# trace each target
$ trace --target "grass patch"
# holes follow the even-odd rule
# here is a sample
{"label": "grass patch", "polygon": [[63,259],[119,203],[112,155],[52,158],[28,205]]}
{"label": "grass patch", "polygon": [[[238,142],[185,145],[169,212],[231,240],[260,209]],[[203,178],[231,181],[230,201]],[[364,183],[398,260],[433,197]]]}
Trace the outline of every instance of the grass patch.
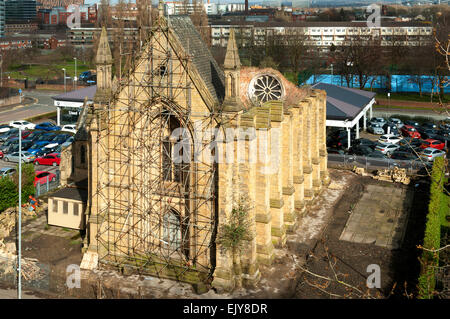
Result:
{"label": "grass patch", "polygon": [[50,227],[47,223],[44,227],[45,230],[49,230]]}
{"label": "grass patch", "polygon": [[33,117],[27,118],[24,120],[31,122],[37,121],[43,119],[56,118],[57,115],[56,110],[55,112],[51,112],[38,115]]}
{"label": "grass patch", "polygon": [[[71,61],[61,62],[53,64],[22,64],[14,65],[10,66],[5,74],[9,75],[13,79],[22,79],[27,78],[30,80],[35,80],[39,78],[44,79],[54,79],[63,78],[64,74],[63,68],[67,69],[66,70],[66,76],[71,77],[75,76],[75,64],[74,60]],[[88,65],[78,62],[77,65],[77,77],[83,72],[91,69]]]}
{"label": "grass patch", "polygon": [[376,104],[378,105],[374,105],[374,108],[396,109],[416,110],[433,111],[446,111],[449,109],[445,107],[422,107],[408,106],[382,105]]}
{"label": "grass patch", "polygon": [[283,73],[284,77],[296,85],[298,85],[298,77],[297,73],[293,72],[287,72]]}
{"label": "grass patch", "polygon": [[[391,93],[390,96],[390,100],[401,100],[405,101],[426,102],[433,102],[435,103],[439,101],[439,97],[438,94],[433,94],[433,98],[430,93],[429,95],[428,93],[423,93],[421,97],[419,93],[401,92],[397,92],[395,93]],[[385,93],[377,93],[375,97],[377,99],[388,99],[387,94]],[[443,98],[442,97],[442,102],[450,102],[450,94],[445,94]]]}

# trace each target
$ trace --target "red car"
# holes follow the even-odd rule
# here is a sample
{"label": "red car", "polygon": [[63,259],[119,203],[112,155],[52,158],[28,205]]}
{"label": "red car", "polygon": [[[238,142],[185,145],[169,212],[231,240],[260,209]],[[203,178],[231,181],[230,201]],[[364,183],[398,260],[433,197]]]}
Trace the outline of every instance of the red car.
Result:
{"label": "red car", "polygon": [[426,139],[420,147],[423,149],[431,147],[432,148],[438,149],[440,150],[444,149],[445,145],[445,143],[438,140],[432,139]]}
{"label": "red car", "polygon": [[0,159],[2,159],[4,157],[4,153],[0,150]]}
{"label": "red car", "polygon": [[419,132],[418,132],[414,126],[408,125],[404,125],[401,129],[401,131],[404,136],[408,136],[412,138],[421,138],[421,136]]}
{"label": "red car", "polygon": [[56,175],[47,171],[36,171],[35,174],[34,186],[36,187],[37,184],[39,184],[43,185],[47,183],[47,179],[49,183],[50,182],[53,181],[54,178],[56,178]]}
{"label": "red car", "polygon": [[36,165],[51,165],[55,166],[60,165],[61,158],[59,153],[51,153],[44,156],[36,158],[33,163]]}

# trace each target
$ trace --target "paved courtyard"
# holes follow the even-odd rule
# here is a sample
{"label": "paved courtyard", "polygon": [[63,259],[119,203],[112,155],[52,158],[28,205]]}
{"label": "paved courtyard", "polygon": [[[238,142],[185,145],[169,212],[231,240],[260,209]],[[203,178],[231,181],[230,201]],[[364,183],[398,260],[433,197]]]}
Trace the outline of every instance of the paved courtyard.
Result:
{"label": "paved courtyard", "polygon": [[64,238],[71,238],[79,234],[79,230],[68,229],[60,227],[53,226],[47,225],[47,219],[46,215],[40,215],[39,217],[33,220],[22,227],[22,232],[25,236],[27,240],[31,240],[42,235],[49,235],[56,236]]}
{"label": "paved courtyard", "polygon": [[402,187],[397,184],[391,184],[389,185],[367,185],[367,188],[362,197],[354,207],[348,212],[351,214],[340,237],[341,240],[359,243],[373,244],[391,249],[395,249],[401,246],[404,236],[409,213],[411,206],[413,193]]}

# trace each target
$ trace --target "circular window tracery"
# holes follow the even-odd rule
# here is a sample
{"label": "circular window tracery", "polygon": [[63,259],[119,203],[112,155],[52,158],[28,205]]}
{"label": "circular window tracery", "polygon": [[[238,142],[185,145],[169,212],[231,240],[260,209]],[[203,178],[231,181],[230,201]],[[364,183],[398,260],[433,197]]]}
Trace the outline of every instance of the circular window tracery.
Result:
{"label": "circular window tracery", "polygon": [[249,86],[249,94],[251,99],[254,99],[260,102],[266,102],[272,100],[280,100],[283,96],[284,92],[283,87],[280,80],[274,76],[268,74],[264,74],[253,78]]}

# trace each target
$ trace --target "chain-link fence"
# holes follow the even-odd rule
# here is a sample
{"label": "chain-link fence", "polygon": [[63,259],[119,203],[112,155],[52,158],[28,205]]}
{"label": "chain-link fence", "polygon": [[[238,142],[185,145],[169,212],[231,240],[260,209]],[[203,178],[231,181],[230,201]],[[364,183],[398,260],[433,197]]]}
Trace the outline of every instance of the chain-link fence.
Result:
{"label": "chain-link fence", "polygon": [[411,160],[400,160],[388,158],[376,158],[372,157],[362,156],[343,154],[328,154],[328,166],[338,168],[351,168],[355,166],[362,167],[366,169],[366,171],[372,170],[385,169],[392,169],[395,167],[404,168],[411,173],[415,172],[419,170],[425,166],[431,167],[432,162],[424,161],[419,160],[421,159]]}
{"label": "chain-link fence", "polygon": [[35,191],[36,197],[46,194],[51,191],[59,187],[60,183],[60,174],[59,170],[54,173],[56,174],[51,174],[41,178],[37,181],[35,186],[36,192]]}

